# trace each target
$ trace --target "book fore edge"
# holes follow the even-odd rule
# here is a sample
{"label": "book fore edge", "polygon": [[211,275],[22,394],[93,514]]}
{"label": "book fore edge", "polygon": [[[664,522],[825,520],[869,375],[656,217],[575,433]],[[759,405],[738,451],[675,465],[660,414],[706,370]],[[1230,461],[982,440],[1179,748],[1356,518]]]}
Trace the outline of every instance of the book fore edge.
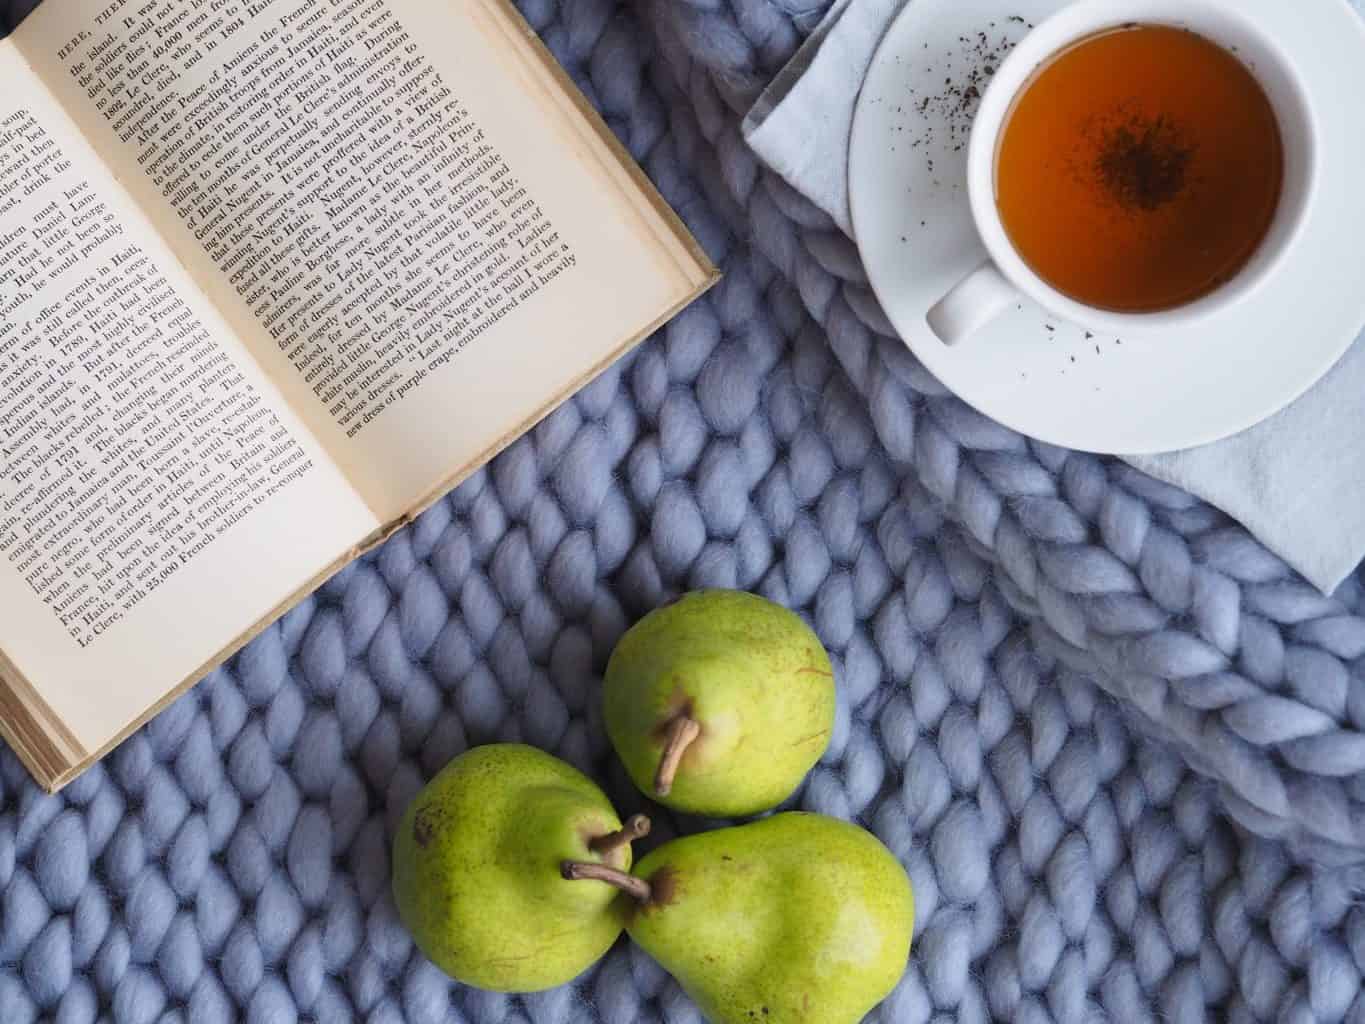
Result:
{"label": "book fore edge", "polygon": [[692,284],[701,285],[703,290],[719,279],[720,273],[703,248],[637,162],[511,0],[484,0],[484,7],[492,7],[495,17],[500,14],[504,29],[526,46],[528,54],[551,79],[562,95],[607,151],[607,155],[638,190],[669,236],[668,240],[690,258],[690,268],[678,260],[678,267]]}

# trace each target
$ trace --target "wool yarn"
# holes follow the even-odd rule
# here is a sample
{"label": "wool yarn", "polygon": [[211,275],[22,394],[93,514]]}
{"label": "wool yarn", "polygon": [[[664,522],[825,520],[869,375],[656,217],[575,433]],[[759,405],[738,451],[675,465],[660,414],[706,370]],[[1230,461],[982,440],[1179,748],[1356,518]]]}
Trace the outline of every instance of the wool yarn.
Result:
{"label": "wool yarn", "polygon": [[[522,10],[727,273],[718,287],[388,543],[347,568],[57,798],[41,793],[9,751],[0,752],[0,1021],[345,1021],[495,1024],[701,1022],[677,983],[626,941],[574,984],[530,997],[479,993],[450,982],[414,950],[389,898],[389,839],[407,800],[453,755],[473,744],[516,739],[553,751],[601,780],[623,814],[644,806],[606,743],[599,708],[601,671],[616,640],[640,614],[679,591],[706,585],[749,588],[801,611],[833,654],[840,695],[834,742],[793,803],[871,827],[908,866],[917,893],[917,940],[906,978],[871,1021],[1365,1021],[1362,835],[1365,622],[1358,579],[1325,599],[1216,510],[1117,463],[1028,442],[954,400],[894,339],[867,291],[853,247],[818,213],[756,164],[737,134],[745,105],[818,20],[825,4],[800,0],[524,0]],[[659,815],[656,839],[714,824]]]}

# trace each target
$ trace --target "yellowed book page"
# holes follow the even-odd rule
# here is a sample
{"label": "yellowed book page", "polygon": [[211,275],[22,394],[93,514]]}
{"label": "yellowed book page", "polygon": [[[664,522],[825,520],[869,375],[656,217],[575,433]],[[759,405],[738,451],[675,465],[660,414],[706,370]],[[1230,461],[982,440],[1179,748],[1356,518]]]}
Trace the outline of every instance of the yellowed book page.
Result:
{"label": "yellowed book page", "polygon": [[585,115],[506,0],[224,0],[204,5],[175,0],[67,0],[43,5],[18,31],[17,42],[310,427],[381,518],[394,517],[505,443],[697,292],[714,272]]}
{"label": "yellowed book page", "polygon": [[8,43],[0,43],[0,608],[6,684],[58,744],[67,764],[101,748],[285,598],[376,527],[377,521],[71,123]]}

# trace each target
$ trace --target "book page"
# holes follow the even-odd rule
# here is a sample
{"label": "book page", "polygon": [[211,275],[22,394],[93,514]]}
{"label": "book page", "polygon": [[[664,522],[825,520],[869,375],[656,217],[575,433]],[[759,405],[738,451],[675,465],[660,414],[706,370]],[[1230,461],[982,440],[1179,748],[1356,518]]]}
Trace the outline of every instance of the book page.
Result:
{"label": "book page", "polygon": [[215,0],[211,2],[66,0],[41,7],[15,36],[23,50],[379,516],[395,516],[481,462],[695,294],[714,272],[640,178],[626,169],[506,0]]}
{"label": "book page", "polygon": [[64,759],[97,751],[379,524],[140,213],[8,43],[0,43],[0,609],[0,645],[8,662],[6,680],[65,743]]}

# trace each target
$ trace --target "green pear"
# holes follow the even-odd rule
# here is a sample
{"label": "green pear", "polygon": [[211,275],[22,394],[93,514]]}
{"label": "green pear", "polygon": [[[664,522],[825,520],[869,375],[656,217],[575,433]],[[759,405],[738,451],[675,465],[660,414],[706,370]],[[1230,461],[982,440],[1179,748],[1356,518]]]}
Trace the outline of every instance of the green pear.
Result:
{"label": "green pear", "polygon": [[405,812],[394,841],[392,886],[398,913],[422,952],[448,975],[465,984],[494,991],[532,992],[564,984],[593,964],[615,942],[625,922],[617,888],[600,881],[566,881],[560,867],[566,859],[626,871],[632,862],[631,840],[649,833],[649,820],[637,815],[623,826],[603,792],[571,765],[539,750],[515,743],[476,747],[454,759],[415,798]]}
{"label": "green pear", "polygon": [[608,663],[604,691],[605,725],[613,745],[636,785],[646,794],[675,810],[716,817],[744,816],[771,809],[791,795],[827,748],[833,731],[836,699],[831,661],[816,635],[795,613],[753,594],[711,589],[692,593],[645,616],[621,638]]}
{"label": "green pear", "polygon": [[[632,938],[678,979],[712,1024],[856,1024],[896,986],[907,965],[915,911],[910,883],[902,866],[873,835],[849,823],[814,814],[784,813],[750,824],[690,836],[667,843],[641,860],[634,875],[615,876],[596,865],[593,877],[609,876],[638,903],[627,926]],[[565,864],[565,873],[573,876],[575,865]]]}

